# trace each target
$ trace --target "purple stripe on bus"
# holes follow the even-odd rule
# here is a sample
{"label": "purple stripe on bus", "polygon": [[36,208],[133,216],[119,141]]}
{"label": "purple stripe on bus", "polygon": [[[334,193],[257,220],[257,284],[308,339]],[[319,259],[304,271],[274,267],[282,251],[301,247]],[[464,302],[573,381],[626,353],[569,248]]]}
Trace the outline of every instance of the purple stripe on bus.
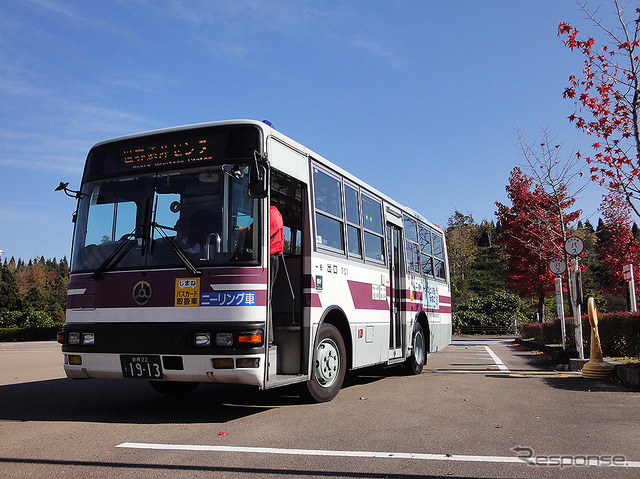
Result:
{"label": "purple stripe on bus", "polygon": [[213,271],[209,271],[203,274],[203,279],[213,284],[267,284],[268,274],[266,268],[253,268],[249,269],[245,268],[221,268]]}
{"label": "purple stripe on bus", "polygon": [[389,310],[389,306],[387,300],[375,300],[372,296],[372,284],[348,280],[347,282],[349,287],[354,305],[355,309],[385,310]]}
{"label": "purple stripe on bus", "polygon": [[303,275],[303,287],[306,288],[314,288],[316,287],[314,277],[313,275],[312,275],[307,274]]}
{"label": "purple stripe on bus", "polygon": [[304,293],[303,297],[304,301],[304,306],[307,307],[322,307],[321,301],[318,293]]}
{"label": "purple stripe on bus", "polygon": [[[188,278],[190,275],[185,271],[149,271],[143,275],[139,272],[118,272],[103,275],[99,280],[90,279],[90,275],[71,275],[69,289],[84,290],[84,294],[69,295],[67,308],[108,308],[131,307],[171,307],[175,306],[176,290],[176,279]],[[211,284],[217,285],[216,291],[228,290],[233,291],[238,291],[236,284],[255,284],[259,287],[264,284],[265,289],[251,289],[256,295],[256,306],[266,306],[267,302],[266,283],[267,274],[263,268],[242,269],[236,268],[224,268],[215,271],[216,275],[220,272],[222,276],[215,276],[213,271],[206,271],[200,278],[200,293],[213,292]],[[133,294],[135,286],[142,280],[151,286],[151,298],[147,303],[141,306],[136,303]],[[224,288],[227,283],[229,287]]]}

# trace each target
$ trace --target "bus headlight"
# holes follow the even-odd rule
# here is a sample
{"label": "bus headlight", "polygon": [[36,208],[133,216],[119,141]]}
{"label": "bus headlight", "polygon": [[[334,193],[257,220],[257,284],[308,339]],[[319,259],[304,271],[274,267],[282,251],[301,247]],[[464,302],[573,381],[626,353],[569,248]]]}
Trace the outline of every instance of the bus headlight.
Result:
{"label": "bus headlight", "polygon": [[95,334],[93,333],[83,333],[82,336],[82,345],[90,346],[94,345],[95,338]]}
{"label": "bus headlight", "polygon": [[233,345],[233,334],[231,333],[217,333],[215,338],[215,342],[216,346],[228,347]]}
{"label": "bus headlight", "polygon": [[210,333],[196,333],[194,337],[194,342],[195,346],[201,347],[210,346],[211,342],[211,337]]}
{"label": "bus headlight", "polygon": [[67,338],[67,340],[68,344],[73,345],[79,345],[81,336],[79,332],[69,332]]}

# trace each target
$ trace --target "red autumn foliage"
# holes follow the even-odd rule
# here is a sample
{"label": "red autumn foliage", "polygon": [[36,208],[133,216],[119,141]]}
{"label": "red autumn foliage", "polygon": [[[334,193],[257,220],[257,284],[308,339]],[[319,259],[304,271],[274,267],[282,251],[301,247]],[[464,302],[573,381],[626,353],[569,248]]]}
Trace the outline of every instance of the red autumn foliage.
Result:
{"label": "red autumn foliage", "polygon": [[632,231],[632,225],[630,208],[625,197],[615,192],[611,192],[604,197],[600,208],[603,218],[604,239],[598,249],[602,264],[606,267],[609,280],[609,284],[602,287],[603,290],[614,294],[624,294],[626,290],[626,283],[623,277],[623,266],[627,264],[633,264],[634,273],[637,277],[640,272],[640,243],[634,237]]}
{"label": "red autumn foliage", "polygon": [[576,111],[567,118],[580,130],[599,139],[592,144],[593,153],[585,156],[578,153],[590,166],[590,176],[592,180],[624,194],[629,200],[636,214],[640,215],[637,207],[632,203],[634,195],[640,194],[640,128],[638,119],[640,114],[640,85],[638,77],[640,65],[640,8],[635,9],[635,16],[630,20],[625,19],[624,7],[614,2],[619,23],[615,28],[608,28],[588,15],[608,38],[608,45],[596,46],[595,38],[587,37],[580,38],[578,30],[567,23],[559,23],[558,36],[564,37],[564,43],[570,50],[580,52],[584,58],[584,65],[580,79],[574,75],[569,76],[569,86],[564,89],[562,98],[573,99]]}
{"label": "red autumn foliage", "polygon": [[512,170],[506,190],[512,204],[511,208],[496,201],[498,209],[496,214],[501,225],[502,232],[498,240],[505,248],[507,255],[507,278],[510,287],[524,297],[536,297],[539,302],[539,311],[542,315],[544,298],[554,291],[554,275],[549,269],[549,260],[563,256],[564,244],[561,220],[566,224],[577,220],[580,211],[567,212],[576,200],[568,196],[565,185],[560,185],[557,196],[553,197],[517,167]]}

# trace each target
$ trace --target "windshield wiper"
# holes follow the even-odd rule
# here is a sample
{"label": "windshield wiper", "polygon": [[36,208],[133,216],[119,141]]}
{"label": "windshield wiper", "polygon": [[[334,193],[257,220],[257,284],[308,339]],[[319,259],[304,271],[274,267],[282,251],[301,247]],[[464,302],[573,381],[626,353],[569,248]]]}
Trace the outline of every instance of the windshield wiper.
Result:
{"label": "windshield wiper", "polygon": [[174,237],[170,237],[165,233],[165,229],[169,229],[168,228],[157,223],[153,222],[152,225],[154,231],[158,231],[165,242],[169,247],[185,266],[193,275],[199,276],[202,274],[200,270],[197,269],[191,260],[177,242]]}
{"label": "windshield wiper", "polygon": [[94,272],[91,277],[93,279],[99,279],[102,274],[109,268],[114,268],[136,244],[135,237],[140,228],[139,226],[130,233],[122,237],[119,241],[117,246],[113,251],[101,264]]}

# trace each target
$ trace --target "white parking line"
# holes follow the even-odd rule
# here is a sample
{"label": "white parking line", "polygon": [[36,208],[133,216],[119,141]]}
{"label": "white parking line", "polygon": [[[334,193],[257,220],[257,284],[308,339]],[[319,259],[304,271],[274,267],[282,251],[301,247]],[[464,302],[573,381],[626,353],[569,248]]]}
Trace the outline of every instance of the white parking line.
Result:
{"label": "white parking line", "polygon": [[[373,458],[404,459],[440,461],[475,462],[494,463],[527,464],[522,458],[511,456],[490,456],[468,455],[389,452],[359,451],[316,450],[231,446],[195,445],[167,444],[139,443],[123,443],[116,446],[120,448],[159,450],[171,450],[209,452],[220,452],[243,453],[319,456]],[[627,461],[623,464],[614,465],[610,463],[602,465],[601,463],[590,461],[581,465],[586,466],[621,467],[640,468],[640,462],[634,461]]]}
{"label": "white parking line", "polygon": [[506,372],[510,372],[509,370],[495,353],[488,346],[484,346],[486,350],[492,358],[500,370],[501,371]]}

